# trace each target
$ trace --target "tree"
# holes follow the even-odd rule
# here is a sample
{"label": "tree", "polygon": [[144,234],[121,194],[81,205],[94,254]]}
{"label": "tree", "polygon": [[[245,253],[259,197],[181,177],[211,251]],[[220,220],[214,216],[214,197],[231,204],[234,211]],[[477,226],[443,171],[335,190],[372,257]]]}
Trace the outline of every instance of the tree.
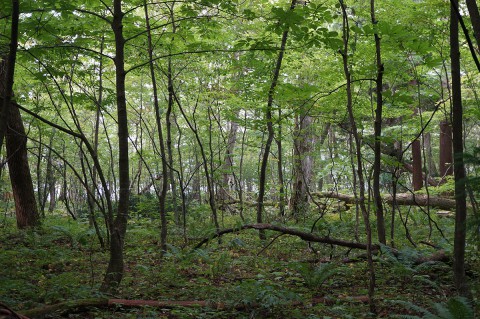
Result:
{"label": "tree", "polygon": [[124,270],[124,260],[123,251],[124,247],[130,196],[128,138],[129,140],[125,82],[126,75],[125,66],[125,39],[123,35],[123,22],[124,14],[122,10],[122,0],[113,0],[113,18],[111,25],[115,39],[115,66],[116,82],[115,86],[116,90],[116,101],[118,128],[118,157],[119,179],[119,197],[117,211],[114,219],[112,215],[108,218],[110,233],[110,259],[102,285],[101,290],[109,292],[115,292],[119,285],[122,279]]}
{"label": "tree", "polygon": [[470,296],[470,292],[467,284],[467,280],[465,274],[465,257],[466,229],[467,211],[465,181],[466,177],[465,173],[463,147],[463,111],[461,89],[461,78],[460,57],[458,19],[456,9],[457,5],[455,0],[452,1],[456,4],[451,6],[450,23],[450,53],[451,63],[452,95],[451,101],[452,123],[454,162],[455,194],[456,204],[454,243],[454,257],[453,270],[456,288],[460,295],[465,296]]}
{"label": "tree", "polygon": [[8,58],[0,60],[0,98],[2,96],[0,124],[0,149],[2,145],[4,136],[6,135],[6,146],[10,180],[12,187],[18,228],[34,227],[40,225],[40,219],[36,202],[30,170],[28,162],[27,149],[27,139],[20,112],[12,102],[15,64],[18,41],[18,27],[20,11],[19,5],[19,1],[12,0],[12,22],[9,54]]}
{"label": "tree", "polygon": [[[259,181],[259,186],[257,202],[257,214],[256,219],[258,223],[263,223],[263,218],[264,200],[266,185],[266,176],[268,160],[271,146],[274,136],[273,120],[272,111],[275,92],[279,77],[288,37],[288,28],[283,31],[279,51],[273,72],[269,90],[268,92],[267,105],[265,110],[264,119],[266,123],[267,131],[267,139],[264,144],[262,152],[263,152],[261,163]],[[290,7],[290,12],[295,9],[296,4],[296,0],[292,0]],[[259,230],[260,239],[265,239],[265,234],[263,230]]]}
{"label": "tree", "polygon": [[[381,47],[381,40],[378,32],[374,32],[375,45],[376,65],[377,73],[375,82],[376,84],[376,104],[374,130],[374,153],[373,176],[373,195],[377,220],[377,229],[379,242],[386,245],[386,235],[384,217],[380,188],[381,158],[382,153],[381,148],[382,123],[383,109],[383,80],[384,66],[382,62]],[[371,0],[370,5],[371,21],[374,28],[378,23],[375,13],[375,0]]]}

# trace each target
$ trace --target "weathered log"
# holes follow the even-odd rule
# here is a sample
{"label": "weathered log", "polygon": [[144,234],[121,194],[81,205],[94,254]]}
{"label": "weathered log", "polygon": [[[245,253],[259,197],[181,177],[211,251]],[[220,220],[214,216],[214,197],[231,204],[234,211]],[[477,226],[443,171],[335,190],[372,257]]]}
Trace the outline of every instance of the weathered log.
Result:
{"label": "weathered log", "polygon": [[[157,300],[138,300],[116,299],[94,298],[92,299],[73,300],[24,311],[21,311],[22,315],[18,314],[21,319],[32,319],[41,318],[54,314],[52,313],[65,314],[78,312],[91,308],[106,308],[120,306],[123,308],[134,308],[147,306],[156,308],[167,309],[182,307],[189,308],[202,308],[206,307],[214,309],[223,310],[227,309],[240,311],[249,308],[261,307],[259,304],[242,304],[230,305],[223,302],[216,302],[200,300],[190,301],[183,301],[167,300],[163,301]],[[291,306],[301,306],[307,304],[313,305],[323,303],[329,305],[333,305],[339,300],[347,302],[353,302],[368,303],[368,296],[358,296],[317,297],[304,301],[294,301],[289,304]]]}
{"label": "weathered log", "polygon": [[[366,244],[342,240],[340,239],[335,239],[327,236],[323,237],[316,235],[312,233],[305,232],[295,229],[271,224],[261,223],[259,224],[249,224],[245,225],[235,228],[230,228],[222,230],[209,237],[204,239],[195,246],[195,250],[199,248],[211,240],[229,233],[232,233],[247,229],[266,230],[270,230],[280,232],[284,234],[291,235],[299,237],[303,240],[312,242],[316,242],[351,248],[355,249],[359,249],[366,250]],[[379,249],[379,245],[373,245],[371,249]]]}
{"label": "weathered log", "polygon": [[[396,203],[399,205],[426,206],[435,207],[445,210],[455,210],[455,200],[450,198],[446,198],[435,196],[429,196],[425,194],[400,193],[396,195]],[[334,192],[324,192],[322,193],[314,193],[314,195],[320,198],[328,198],[337,199],[345,202],[349,204],[355,204],[356,200],[353,195],[345,194]],[[393,202],[393,196],[388,194],[381,196],[383,200],[390,204]]]}

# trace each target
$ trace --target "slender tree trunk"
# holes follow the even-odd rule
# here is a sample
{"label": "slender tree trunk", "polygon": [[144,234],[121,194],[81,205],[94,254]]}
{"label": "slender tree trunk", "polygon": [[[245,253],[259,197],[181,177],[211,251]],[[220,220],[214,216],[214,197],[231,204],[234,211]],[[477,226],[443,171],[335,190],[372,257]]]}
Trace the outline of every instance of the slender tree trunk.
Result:
{"label": "slender tree trunk", "polygon": [[[168,56],[168,67],[167,74],[168,88],[167,86],[168,94],[168,104],[166,112],[166,131],[167,135],[166,139],[169,171],[168,171],[170,184],[170,188],[172,197],[172,201],[174,213],[174,217],[176,225],[180,225],[180,216],[178,207],[177,202],[177,196],[176,181],[174,177],[173,155],[172,144],[172,123],[174,100],[173,70],[172,62],[172,58]],[[169,7],[172,27],[172,43],[176,32],[176,25],[174,12],[174,8],[175,2],[172,2],[171,7]],[[186,204],[182,203],[182,207]]]}
{"label": "slender tree trunk", "polygon": [[[279,185],[279,214],[281,217],[285,216],[285,192],[284,181],[283,166],[283,162],[282,131],[282,125],[279,121],[276,140],[278,156],[277,157],[277,165]],[[278,118],[281,119],[281,108],[278,111]]]}
{"label": "slender tree trunk", "polygon": [[449,122],[450,121],[445,120],[440,122],[440,142],[439,161],[439,165],[440,175],[442,178],[453,174],[453,168],[452,166],[453,162],[452,139],[452,127]]}
{"label": "slender tree trunk", "polygon": [[351,75],[348,58],[349,56],[349,28],[348,17],[345,4],[343,0],[339,0],[342,9],[343,17],[343,31],[342,35],[343,43],[343,52],[341,52],[343,60],[343,65],[346,81],[347,103],[347,108],[351,133],[353,137],[356,156],[357,173],[359,192],[359,197],[358,197],[360,209],[364,222],[367,241],[367,256],[369,271],[369,285],[368,290],[370,310],[372,313],[376,313],[375,300],[374,301],[375,283],[375,273],[372,254],[372,235],[369,214],[365,202],[365,182],[363,168],[363,163],[360,137],[357,128],[353,110],[353,103],[351,83]]}
{"label": "slender tree trunk", "polygon": [[146,23],[148,43],[148,50],[150,63],[149,64],[153,90],[153,94],[155,113],[155,117],[158,133],[158,137],[160,148],[160,152],[162,171],[162,187],[158,196],[160,209],[161,229],[161,234],[160,238],[161,242],[161,248],[164,253],[167,249],[167,223],[165,207],[166,207],[166,197],[168,189],[168,176],[167,157],[165,150],[165,146],[161,121],[160,108],[159,108],[157,87],[155,70],[154,69],[153,49],[150,25],[150,21],[147,2],[144,0],[144,8]]}
{"label": "slender tree trunk", "polygon": [[454,246],[454,258],[453,269],[456,288],[461,296],[471,297],[465,274],[465,259],[466,227],[467,213],[466,200],[465,181],[466,177],[463,159],[463,112],[461,92],[461,86],[460,53],[458,33],[458,20],[455,8],[451,5],[450,26],[450,48],[452,88],[452,97],[451,101],[452,109],[452,117],[453,135],[454,163],[455,194],[456,204]]}
{"label": "slender tree trunk", "polygon": [[118,127],[118,157],[119,179],[119,196],[117,212],[114,221],[111,215],[109,220],[110,228],[110,259],[101,289],[102,291],[114,293],[117,289],[123,277],[124,269],[124,257],[123,252],[125,235],[126,231],[130,190],[129,175],[128,134],[128,122],[127,115],[125,82],[126,74],[124,63],[124,52],[125,40],[123,36],[123,22],[122,0],[113,0],[113,15],[112,28],[115,38],[115,54],[116,90],[117,113]]}
{"label": "slender tree trunk", "polygon": [[[259,186],[257,204],[257,217],[256,219],[258,223],[262,223],[263,221],[264,200],[266,185],[266,174],[268,161],[270,150],[274,135],[272,112],[275,90],[277,85],[285,49],[289,31],[287,28],[283,33],[279,52],[274,70],[272,79],[268,95],[268,99],[265,114],[265,120],[266,122],[268,135],[264,146],[259,179]],[[261,240],[266,239],[264,230],[260,230],[259,235]],[[296,0],[292,0],[290,7],[290,11],[294,9],[296,5]]]}
{"label": "slender tree trunk", "polygon": [[[383,78],[384,68],[381,57],[381,42],[380,37],[376,32],[374,35],[375,40],[376,56],[377,77],[376,80],[376,108],[375,112],[374,135],[375,139],[374,144],[373,184],[373,196],[377,221],[377,230],[379,243],[386,244],[386,232],[380,188],[381,160],[381,139],[382,123],[383,101]],[[371,19],[372,25],[376,25],[378,22],[375,15],[375,1],[371,0],[370,3]]]}
{"label": "slender tree trunk", "polygon": [[200,154],[202,158],[202,164],[204,171],[205,176],[207,183],[208,201],[210,208],[212,212],[212,217],[214,225],[217,231],[220,230],[217,211],[215,196],[214,186],[209,167],[209,162],[207,159],[206,153],[197,128],[196,123],[192,124],[192,123],[188,118],[178,98],[174,91],[174,98],[179,108],[182,115],[190,129],[193,133],[197,142],[197,144],[200,149]]}

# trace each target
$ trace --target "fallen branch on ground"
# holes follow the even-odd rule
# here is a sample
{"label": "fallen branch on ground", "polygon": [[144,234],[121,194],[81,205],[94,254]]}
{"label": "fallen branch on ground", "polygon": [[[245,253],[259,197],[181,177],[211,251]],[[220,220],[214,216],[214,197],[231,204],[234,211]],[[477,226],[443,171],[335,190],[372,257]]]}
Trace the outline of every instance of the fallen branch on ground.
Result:
{"label": "fallen branch on ground", "polygon": [[[56,314],[65,314],[79,312],[83,311],[89,308],[105,308],[116,307],[129,308],[150,307],[164,309],[168,309],[182,307],[189,308],[206,307],[221,310],[236,310],[240,311],[249,308],[256,308],[262,306],[259,304],[251,304],[247,305],[243,304],[231,305],[222,302],[198,301],[183,301],[167,300],[163,301],[155,300],[138,300],[116,299],[94,298],[87,299],[68,301],[52,305],[47,305],[43,307],[22,311],[21,319],[27,319],[42,318],[49,315]],[[350,302],[368,303],[368,296],[340,296],[336,297],[317,297],[305,302],[301,301],[293,301],[289,306],[299,306],[307,304],[313,305],[323,303],[329,305],[333,305],[339,300]]]}
{"label": "fallen branch on ground", "polygon": [[[304,232],[296,229],[270,224],[263,223],[259,224],[249,224],[245,225],[235,228],[230,228],[222,230],[213,235],[209,237],[204,239],[195,246],[195,250],[199,248],[211,240],[222,236],[229,233],[232,233],[247,229],[266,230],[270,230],[279,232],[290,235],[296,236],[306,241],[315,242],[334,245],[356,249],[361,249],[366,250],[367,246],[366,244],[336,239],[329,237],[323,237],[316,235],[312,233]],[[377,250],[379,249],[379,245],[372,245],[372,249]]]}

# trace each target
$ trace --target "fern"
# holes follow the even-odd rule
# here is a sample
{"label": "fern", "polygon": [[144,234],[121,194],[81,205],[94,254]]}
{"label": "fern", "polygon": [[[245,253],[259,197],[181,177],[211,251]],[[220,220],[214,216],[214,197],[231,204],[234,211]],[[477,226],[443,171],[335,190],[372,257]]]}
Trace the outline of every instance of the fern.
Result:
{"label": "fern", "polygon": [[395,318],[412,319],[474,319],[474,312],[472,307],[467,299],[462,297],[453,297],[445,303],[435,303],[432,307],[432,311],[422,307],[406,301],[392,301],[395,303],[403,305],[406,308],[413,311],[421,314],[421,316],[409,315],[394,315]]}
{"label": "fern", "polygon": [[299,263],[295,264],[295,268],[300,274],[304,280],[306,286],[311,287],[320,287],[323,283],[337,272],[336,265],[332,263],[324,263],[314,267]]}

